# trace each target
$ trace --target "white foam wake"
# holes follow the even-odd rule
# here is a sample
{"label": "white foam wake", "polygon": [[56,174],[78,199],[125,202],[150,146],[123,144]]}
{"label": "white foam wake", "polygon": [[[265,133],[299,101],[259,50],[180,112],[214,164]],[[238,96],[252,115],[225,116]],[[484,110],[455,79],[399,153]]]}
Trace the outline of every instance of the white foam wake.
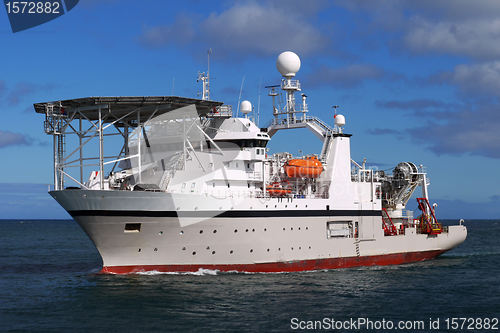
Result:
{"label": "white foam wake", "polygon": [[138,272],[132,274],[151,276],[158,275],[191,275],[200,276],[213,275],[217,275],[219,271],[220,270],[214,270],[201,268],[197,270],[199,271],[193,272],[162,272],[154,270],[150,271]]}

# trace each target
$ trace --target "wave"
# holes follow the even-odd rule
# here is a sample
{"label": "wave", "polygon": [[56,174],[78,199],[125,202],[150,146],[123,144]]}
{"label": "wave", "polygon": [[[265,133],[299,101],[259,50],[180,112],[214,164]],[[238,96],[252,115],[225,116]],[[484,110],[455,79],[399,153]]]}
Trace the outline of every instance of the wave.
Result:
{"label": "wave", "polygon": [[215,270],[199,268],[198,271],[194,272],[162,272],[154,270],[150,271],[136,272],[130,274],[141,275],[151,276],[160,275],[190,275],[201,276],[218,275],[219,271],[220,270]]}

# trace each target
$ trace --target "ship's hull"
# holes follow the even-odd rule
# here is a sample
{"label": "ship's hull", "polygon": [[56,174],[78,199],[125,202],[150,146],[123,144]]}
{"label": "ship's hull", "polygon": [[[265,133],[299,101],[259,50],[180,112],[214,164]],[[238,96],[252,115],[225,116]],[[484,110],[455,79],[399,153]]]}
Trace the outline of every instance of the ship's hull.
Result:
{"label": "ship's hull", "polygon": [[[249,199],[237,202],[226,200],[231,207],[214,210],[222,201],[200,196],[194,202],[192,197],[177,197],[163,193],[95,191],[75,191],[52,192],[53,196],[76,220],[94,243],[103,259],[103,273],[130,273],[142,271],[179,272],[196,271],[201,268],[223,271],[262,272],[283,272],[316,270],[363,266],[400,264],[431,259],[463,242],[467,233],[464,226],[452,226],[444,233],[432,236],[418,233],[416,228],[407,228],[404,235],[384,236],[380,213],[377,209],[334,209],[317,200],[289,201],[276,198],[265,200]],[[352,222],[356,229],[354,233],[345,237],[329,237],[328,224],[332,222],[344,223],[344,221]],[[196,209],[181,209],[193,203],[197,203]]]}
{"label": "ship's hull", "polygon": [[364,266],[377,266],[396,265],[423,261],[435,258],[447,250],[429,250],[431,251],[397,253],[371,256],[317,259],[293,261],[246,264],[215,264],[161,265],[140,265],[118,266],[104,266],[101,271],[102,273],[117,274],[126,274],[152,271],[159,272],[196,272],[202,269],[214,270],[224,272],[274,273],[289,272],[310,271],[334,269]]}

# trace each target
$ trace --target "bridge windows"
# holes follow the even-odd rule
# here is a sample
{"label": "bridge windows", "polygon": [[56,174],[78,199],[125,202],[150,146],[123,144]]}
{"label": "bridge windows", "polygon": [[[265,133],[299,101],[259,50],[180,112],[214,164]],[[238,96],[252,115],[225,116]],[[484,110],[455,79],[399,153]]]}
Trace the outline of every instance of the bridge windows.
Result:
{"label": "bridge windows", "polygon": [[[248,139],[236,139],[232,140],[216,140],[215,143],[221,148],[243,148],[266,147],[268,140]],[[210,142],[207,142],[207,143],[210,149]]]}

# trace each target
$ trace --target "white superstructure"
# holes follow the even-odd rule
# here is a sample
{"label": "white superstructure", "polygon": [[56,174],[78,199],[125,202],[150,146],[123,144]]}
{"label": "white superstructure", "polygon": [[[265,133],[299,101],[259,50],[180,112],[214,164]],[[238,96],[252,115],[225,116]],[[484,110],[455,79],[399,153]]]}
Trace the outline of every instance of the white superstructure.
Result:
{"label": "white superstructure", "polygon": [[[423,169],[410,162],[398,163],[391,176],[351,160],[350,135],[343,132],[347,118],[336,113],[334,129],[316,117],[308,116],[307,95],[301,94],[301,103],[296,103],[295,94],[301,90],[300,82],[294,78],[300,67],[300,58],[294,52],[284,52],[278,57],[277,68],[283,76],[280,86],[270,86],[274,119],[268,128],[259,128],[252,119],[253,105],[248,101],[242,101],[239,107],[244,117],[232,117],[231,107],[209,100],[208,75],[200,75],[203,85],[203,100],[178,97],[95,97],[35,104],[36,111],[46,115],[45,129],[54,139],[54,190],[50,193],[74,218],[91,238],[103,258],[103,272],[123,273],[147,270],[174,271],[192,271],[201,268],[243,271],[294,271],[356,266],[394,264],[430,259],[465,241],[467,231],[464,225],[444,227],[438,223],[428,199],[428,180]],[[323,143],[318,155],[295,157],[288,153],[268,154],[267,145],[274,135],[282,129],[309,128]],[[419,185],[423,192],[418,200],[420,215],[417,219],[404,208]],[[103,138],[114,135],[122,137],[123,143],[119,154],[109,154]],[[76,134],[75,149],[66,149],[68,134]],[[93,157],[84,154],[92,141],[99,154]],[[278,87],[286,94],[284,106],[277,102],[280,93]],[[65,188],[66,179],[78,185]],[[92,168],[89,179],[83,177]]]}

